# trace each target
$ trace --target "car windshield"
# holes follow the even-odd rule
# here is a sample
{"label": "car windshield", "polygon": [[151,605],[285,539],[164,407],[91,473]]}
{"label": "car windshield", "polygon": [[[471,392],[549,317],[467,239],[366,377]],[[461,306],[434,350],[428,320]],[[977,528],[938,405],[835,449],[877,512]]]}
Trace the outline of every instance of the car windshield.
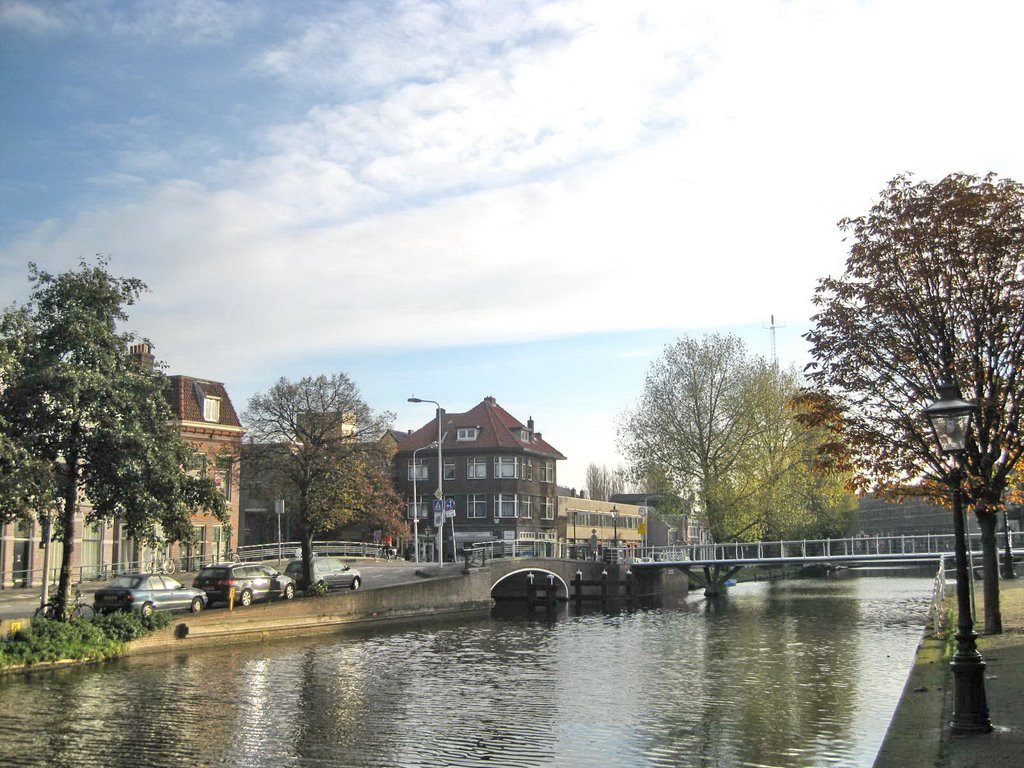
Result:
{"label": "car windshield", "polygon": [[108,587],[134,589],[138,587],[144,577],[138,576],[120,576],[113,580]]}
{"label": "car windshield", "polygon": [[285,573],[289,575],[294,575],[302,573],[302,561],[290,562],[286,568]]}

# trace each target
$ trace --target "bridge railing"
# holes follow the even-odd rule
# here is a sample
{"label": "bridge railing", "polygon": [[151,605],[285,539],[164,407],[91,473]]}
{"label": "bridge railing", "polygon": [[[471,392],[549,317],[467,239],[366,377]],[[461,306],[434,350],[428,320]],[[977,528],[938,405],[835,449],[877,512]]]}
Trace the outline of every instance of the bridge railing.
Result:
{"label": "bridge railing", "polygon": [[[830,539],[713,543],[668,547],[651,547],[640,550],[639,556],[657,561],[688,560],[752,560],[869,555],[948,554],[954,551],[954,535],[944,534],[885,536],[859,536],[837,539]],[[1024,532],[1010,532],[1010,547],[1016,551],[1024,546]],[[968,547],[971,552],[981,552],[981,533],[972,533],[968,538]],[[1005,533],[999,532],[1000,551],[1003,547]]]}

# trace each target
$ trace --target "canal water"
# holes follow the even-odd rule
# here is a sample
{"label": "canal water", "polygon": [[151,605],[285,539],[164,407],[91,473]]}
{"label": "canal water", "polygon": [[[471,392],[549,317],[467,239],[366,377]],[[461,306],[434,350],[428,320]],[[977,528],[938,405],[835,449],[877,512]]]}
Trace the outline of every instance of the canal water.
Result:
{"label": "canal water", "polygon": [[569,610],[553,622],[496,617],[323,637],[131,658],[98,667],[0,679],[0,765],[7,766],[364,766],[630,766],[871,766],[900,695],[926,620],[931,582],[925,579],[866,578],[846,580],[740,584],[721,602],[692,595],[681,609],[575,615]]}

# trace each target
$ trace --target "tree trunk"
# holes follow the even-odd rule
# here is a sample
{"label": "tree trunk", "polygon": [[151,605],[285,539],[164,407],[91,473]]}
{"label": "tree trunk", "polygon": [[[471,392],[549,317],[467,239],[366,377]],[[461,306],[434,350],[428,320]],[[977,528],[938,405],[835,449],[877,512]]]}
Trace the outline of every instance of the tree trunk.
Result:
{"label": "tree trunk", "polygon": [[[63,546],[58,586],[55,594],[50,596],[51,602],[55,603],[60,614],[64,614],[67,610],[71,578],[71,562],[74,549],[74,525],[77,508],[78,486],[78,451],[73,451],[67,458],[67,463],[64,468],[65,478],[61,511],[58,524]],[[44,578],[49,578],[49,574],[44,574]]]}
{"label": "tree trunk", "polygon": [[313,533],[304,528],[301,537],[301,544],[305,590],[308,594],[313,585],[312,576],[312,566],[311,561],[313,553]]}
{"label": "tree trunk", "polygon": [[1002,629],[1000,603],[998,550],[996,536],[996,523],[997,515],[993,512],[986,512],[977,514],[981,533],[983,568],[985,623],[985,634],[1002,634]]}

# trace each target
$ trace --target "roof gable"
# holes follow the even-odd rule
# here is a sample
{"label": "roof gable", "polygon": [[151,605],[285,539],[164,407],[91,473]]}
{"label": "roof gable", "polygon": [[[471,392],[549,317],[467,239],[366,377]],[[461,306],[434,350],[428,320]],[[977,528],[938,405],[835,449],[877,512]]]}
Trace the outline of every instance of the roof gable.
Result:
{"label": "roof gable", "polygon": [[[239,419],[224,385],[220,383],[182,375],[168,376],[169,386],[168,399],[177,420],[204,423],[213,423],[224,426],[241,427]],[[208,397],[218,399],[220,404],[218,420],[209,422],[204,416],[204,400]]]}
{"label": "roof gable", "polygon": [[[565,459],[564,455],[544,440],[540,433],[533,432],[530,426],[525,425],[500,406],[493,397],[488,397],[465,413],[451,413],[445,412],[441,429],[444,450],[507,451],[522,451],[545,456],[555,459]],[[406,453],[426,446],[437,439],[438,425],[436,417],[405,438],[399,446],[399,452]],[[475,440],[457,440],[458,429],[477,428],[479,432]],[[525,434],[526,439],[522,439],[513,432]]]}

